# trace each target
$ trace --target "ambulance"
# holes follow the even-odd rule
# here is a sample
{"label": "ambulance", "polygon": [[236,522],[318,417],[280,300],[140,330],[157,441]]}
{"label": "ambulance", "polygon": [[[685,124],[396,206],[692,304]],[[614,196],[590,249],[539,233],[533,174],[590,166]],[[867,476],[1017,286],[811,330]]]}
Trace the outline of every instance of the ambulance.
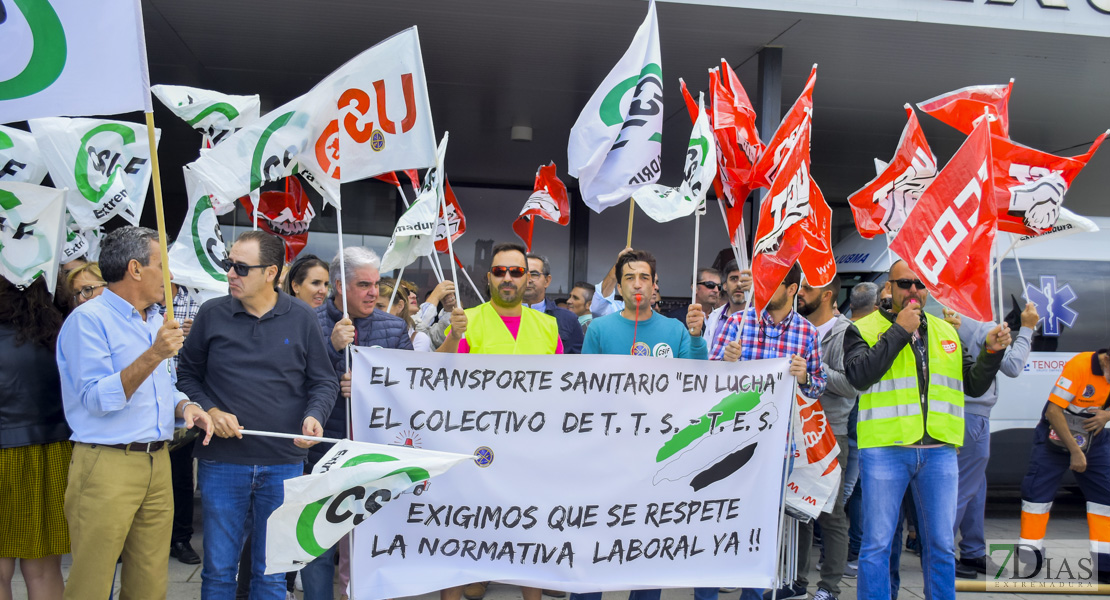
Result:
{"label": "ambulance", "polygon": [[[991,487],[1018,487],[1026,471],[1033,433],[1052,386],[1067,361],[1077,353],[1110,347],[1110,217],[1092,217],[1098,231],[1063,235],[1016,247],[1002,263],[1002,285],[1005,313],[1013,308],[1015,299],[1022,307],[1027,300],[1035,303],[1041,319],[1034,335],[1032,351],[1021,375],[1017,379],[998,374],[999,398],[991,417],[991,458],[986,472]],[[862,239],[853,228],[833,249],[843,287],[840,297],[842,310],[847,311],[847,295],[854,285],[865,280],[883,285],[894,257],[888,252],[886,238]],[[942,306],[931,297],[925,310],[940,317]],[[999,233],[1000,246],[1003,250],[1012,244],[1012,235]]]}

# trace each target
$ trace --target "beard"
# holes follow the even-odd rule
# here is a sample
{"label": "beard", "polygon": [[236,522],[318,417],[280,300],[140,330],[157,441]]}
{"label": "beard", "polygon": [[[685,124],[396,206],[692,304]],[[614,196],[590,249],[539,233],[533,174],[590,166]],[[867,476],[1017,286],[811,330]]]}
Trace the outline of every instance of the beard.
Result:
{"label": "beard", "polygon": [[818,307],[817,303],[811,304],[806,301],[803,297],[798,296],[797,310],[800,316],[807,317],[816,311]]}
{"label": "beard", "polygon": [[510,283],[503,283],[495,290],[491,290],[491,302],[503,308],[510,308],[521,304],[524,295],[525,287],[524,285],[517,286]]}
{"label": "beard", "polygon": [[[771,311],[777,311],[783,309],[792,299],[784,293],[778,301],[773,298],[769,301],[766,310]],[[801,303],[799,303],[799,312],[801,309]]]}

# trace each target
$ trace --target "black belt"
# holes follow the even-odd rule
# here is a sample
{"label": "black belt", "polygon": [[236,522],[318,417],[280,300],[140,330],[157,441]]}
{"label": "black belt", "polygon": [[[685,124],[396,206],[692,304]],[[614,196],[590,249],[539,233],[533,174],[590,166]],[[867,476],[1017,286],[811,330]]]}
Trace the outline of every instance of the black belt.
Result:
{"label": "black belt", "polygon": [[168,443],[164,441],[155,441],[155,442],[120,444],[96,444],[101,446],[128,451],[139,451],[147,453],[155,452],[160,450]]}

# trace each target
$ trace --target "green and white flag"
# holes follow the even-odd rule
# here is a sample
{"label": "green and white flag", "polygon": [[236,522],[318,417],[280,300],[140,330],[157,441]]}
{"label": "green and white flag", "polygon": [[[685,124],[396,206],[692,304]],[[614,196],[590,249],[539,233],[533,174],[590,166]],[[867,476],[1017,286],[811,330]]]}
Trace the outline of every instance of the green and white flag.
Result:
{"label": "green and white flag", "polygon": [[[266,574],[279,573],[299,570],[324,552],[361,522],[376,512],[386,503],[417,487],[422,491],[427,481],[457,465],[475,459],[470,455],[432,451],[400,446],[375,444],[342,440],[319,460],[312,474],[284,481],[284,503],[271,514],[267,523],[266,546]],[[333,515],[348,515],[342,519],[336,519]]]}
{"label": "green and white flag", "polygon": [[170,85],[153,85],[150,90],[163,104],[190,126],[203,135],[203,148],[210,148],[217,145],[227,136],[258,119],[260,114],[260,100],[258,95],[231,95],[193,87]]}
{"label": "green and white flag", "polygon": [[[150,152],[145,125],[127,122],[90,119],[45,118],[28,121],[55,185],[69,188],[66,200],[68,209],[81,229],[94,229],[118,214],[134,226],[139,223],[151,177]],[[155,129],[156,141],[161,133]]]}
{"label": "green and white flag", "polygon": [[48,171],[33,135],[21,130],[0,125],[0,182],[17,182],[28,183],[37,185],[41,184]]}
{"label": "green and white flag", "polygon": [[108,115],[151,109],[142,18],[139,0],[102,0],[94,2],[75,0],[17,0],[0,3],[0,57],[4,57],[0,70],[0,123],[60,115]]}
{"label": "green and white flag", "polygon": [[436,165],[426,173],[424,183],[416,199],[399,219],[381,262],[380,270],[386,272],[407,266],[422,256],[426,256],[435,252],[435,236],[439,211],[444,201],[444,161],[449,135],[446,131],[438,147]]}
{"label": "green and white flag", "polygon": [[228,283],[225,264],[227,258],[227,252],[215,211],[203,183],[185,166],[183,171],[189,207],[179,232],[168,252],[168,263],[173,283],[186,287],[199,296],[199,302],[228,294]]}
{"label": "green and white flag", "polygon": [[46,276],[48,290],[53,294],[56,283],[60,251],[64,238],[65,217],[64,190],[17,182],[0,182],[0,276],[19,287],[29,286],[37,277]]}
{"label": "green and white flag", "polygon": [[81,230],[67,208],[66,213],[66,220],[65,238],[59,263],[63,264],[82,257],[89,261],[94,261],[98,260],[100,248],[100,241],[104,234],[102,228],[97,228]]}
{"label": "green and white flag", "polygon": [[635,201],[653,220],[662,223],[692,214],[705,201],[706,195],[717,173],[716,149],[713,131],[704,107],[704,93],[699,98],[699,110],[698,117],[693,127],[686,155],[683,180],[680,186],[673,188],[655,184],[642,187],[634,192],[632,196]]}
{"label": "green and white flag", "polygon": [[600,85],[583,110],[571,131],[568,147],[568,173],[579,180],[583,200],[595,213],[623,202],[639,187],[658,181],[660,170],[661,137],[663,120],[663,88],[658,30],[655,3],[651,0],[646,18],[640,26],[629,48]]}

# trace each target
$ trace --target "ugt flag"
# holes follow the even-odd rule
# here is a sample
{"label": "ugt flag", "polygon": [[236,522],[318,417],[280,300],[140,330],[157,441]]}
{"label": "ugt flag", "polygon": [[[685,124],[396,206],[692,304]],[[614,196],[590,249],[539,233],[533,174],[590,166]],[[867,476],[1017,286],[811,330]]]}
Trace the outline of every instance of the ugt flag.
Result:
{"label": "ugt flag", "polygon": [[0,182],[19,182],[37,185],[42,182],[48,171],[46,164],[43,160],[37,144],[32,134],[15,128],[0,126]]}
{"label": "ugt flag", "polygon": [[428,255],[435,251],[435,239],[438,221],[437,215],[444,199],[443,170],[446,149],[449,135],[446,131],[438,149],[437,164],[426,173],[424,184],[416,199],[399,219],[389,244],[382,257],[380,270],[384,272],[404,267],[410,264],[419,257]]}
{"label": "ugt flag", "polygon": [[210,148],[218,144],[227,136],[259,118],[260,110],[260,100],[257,94],[248,96],[227,94],[193,87],[170,85],[156,85],[151,87],[151,91],[169,110],[203,135],[202,148]]}
{"label": "ugt flag", "polygon": [[75,0],[36,0],[0,3],[0,57],[4,57],[0,70],[0,123],[62,115],[108,115],[150,109],[145,41],[139,0],[105,0],[94,2]]}
{"label": "ugt flag", "polygon": [[0,182],[0,275],[16,286],[25,287],[41,276],[45,277],[48,290],[53,293],[57,279],[59,252],[64,241],[65,217],[64,190],[17,182]]}
{"label": "ugt flag", "polygon": [[565,226],[570,222],[570,208],[566,187],[557,176],[554,162],[539,168],[535,177],[534,190],[525,203],[518,218],[514,221],[512,227],[514,231],[524,242],[530,253],[532,246],[532,237],[536,218],[540,218]]}
{"label": "ugt flag", "polygon": [[299,570],[324,552],[387,502],[419,486],[426,486],[429,479],[445,472],[457,465],[475,459],[471,455],[433,451],[406,447],[341,440],[319,460],[312,474],[284,481],[284,503],[271,514],[267,523],[266,546],[266,574],[281,573]]}
{"label": "ugt flag", "polygon": [[629,48],[607,76],[587,103],[571,131],[568,147],[568,173],[578,179],[584,202],[596,212],[621,203],[640,187],[658,181],[660,170],[661,137],[663,120],[663,89],[656,8],[652,0],[646,18],[638,29]]}
{"label": "ugt flag", "polygon": [[202,181],[186,165],[183,169],[186,191],[189,207],[177,237],[168,252],[168,264],[174,283],[197,291],[203,300],[228,294],[226,270],[227,251],[217,219],[217,215]]}
{"label": "ugt flag", "polygon": [[966,134],[970,134],[978,120],[988,113],[994,118],[989,124],[992,135],[1008,138],[1008,103],[1014,81],[1012,78],[1007,85],[979,85],[962,88],[919,103],[918,107],[928,114]]}
{"label": "ugt flag", "polygon": [[990,259],[998,222],[992,200],[991,167],[991,143],[987,123],[982,120],[921,197],[906,223],[890,245],[890,249],[906,262],[922,280],[931,294],[944,305],[978,321],[992,321]]}
{"label": "ugt flag", "polygon": [[[93,229],[118,214],[133,225],[139,224],[151,176],[150,151],[146,126],[128,122],[87,119],[45,118],[29,121],[55,186],[68,187],[67,207],[81,229]],[[160,136],[160,130],[155,129],[156,144]]]}
{"label": "ugt flag", "polygon": [[717,174],[717,156],[714,134],[704,107],[704,93],[699,98],[697,119],[693,126],[686,156],[683,180],[679,187],[674,188],[653,184],[641,187],[633,193],[633,198],[650,218],[658,222],[666,222],[692,214],[702,204]]}

